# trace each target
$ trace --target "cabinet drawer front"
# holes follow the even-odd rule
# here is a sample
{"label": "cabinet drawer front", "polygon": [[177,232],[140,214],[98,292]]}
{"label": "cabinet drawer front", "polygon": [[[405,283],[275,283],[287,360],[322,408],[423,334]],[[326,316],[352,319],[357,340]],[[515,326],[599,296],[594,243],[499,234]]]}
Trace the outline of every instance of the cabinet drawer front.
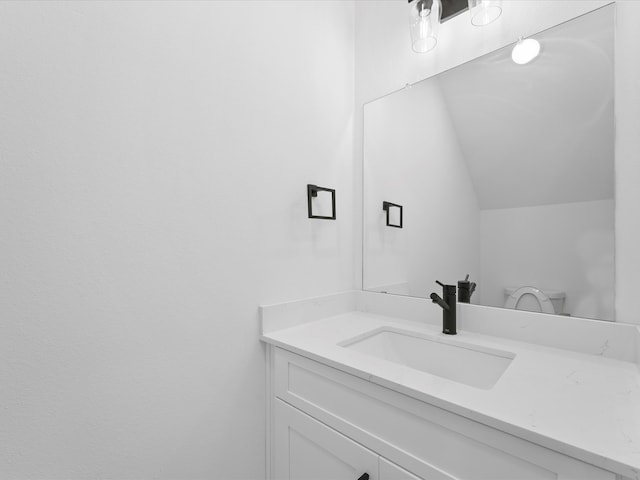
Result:
{"label": "cabinet drawer front", "polygon": [[276,396],[306,412],[394,462],[421,476],[425,472],[437,470],[458,479],[534,479],[538,480],[549,479],[616,479],[614,474],[475,422],[329,367],[280,349],[276,349],[274,385]]}
{"label": "cabinet drawer front", "polygon": [[274,470],[275,478],[279,480],[356,480],[364,474],[369,474],[369,480],[378,480],[378,455],[285,403],[276,400],[274,404],[275,426],[275,442],[274,449],[275,457]]}

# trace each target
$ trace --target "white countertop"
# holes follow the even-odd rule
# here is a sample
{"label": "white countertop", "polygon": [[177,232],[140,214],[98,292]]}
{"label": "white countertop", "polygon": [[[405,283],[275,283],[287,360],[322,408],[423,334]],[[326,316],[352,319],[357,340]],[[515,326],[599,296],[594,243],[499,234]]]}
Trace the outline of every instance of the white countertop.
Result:
{"label": "white countertop", "polygon": [[338,343],[376,329],[388,327],[451,338],[440,333],[435,325],[357,311],[353,311],[262,334],[261,340],[418,399],[605,469],[635,479],[640,479],[640,366],[635,363],[460,330],[454,340],[514,353],[516,357],[492,389],[485,390],[465,385],[339,346]]}

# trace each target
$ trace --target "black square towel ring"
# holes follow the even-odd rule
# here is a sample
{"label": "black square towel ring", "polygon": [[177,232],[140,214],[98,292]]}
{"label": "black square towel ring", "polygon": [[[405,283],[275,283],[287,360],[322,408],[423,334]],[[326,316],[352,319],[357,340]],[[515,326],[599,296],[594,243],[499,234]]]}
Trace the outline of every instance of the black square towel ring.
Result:
{"label": "black square towel ring", "polygon": [[[403,206],[389,202],[383,200],[383,210],[386,211],[386,226],[397,228],[403,228]],[[399,208],[399,223],[391,223],[390,214],[391,207],[395,208]]]}
{"label": "black square towel ring", "polygon": [[[325,219],[336,220],[336,204],[335,189],[331,189],[309,184],[307,186],[308,218],[321,219]],[[319,191],[330,192],[331,194],[332,216],[313,215],[312,198],[317,197]]]}

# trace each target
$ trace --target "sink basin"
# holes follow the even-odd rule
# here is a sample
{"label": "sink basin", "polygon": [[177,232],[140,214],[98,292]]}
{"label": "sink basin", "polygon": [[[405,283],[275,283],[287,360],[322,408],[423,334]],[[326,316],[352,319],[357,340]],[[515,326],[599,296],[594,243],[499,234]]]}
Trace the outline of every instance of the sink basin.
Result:
{"label": "sink basin", "polygon": [[338,344],[348,349],[379,358],[474,387],[484,389],[491,389],[499,379],[515,357],[514,353],[479,346],[437,336],[424,335],[391,328],[381,328]]}

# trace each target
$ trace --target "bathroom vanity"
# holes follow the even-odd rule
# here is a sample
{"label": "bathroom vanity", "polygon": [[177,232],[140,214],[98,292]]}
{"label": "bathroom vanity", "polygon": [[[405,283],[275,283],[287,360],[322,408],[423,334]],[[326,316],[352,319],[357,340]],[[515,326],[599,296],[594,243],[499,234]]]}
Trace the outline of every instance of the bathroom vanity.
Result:
{"label": "bathroom vanity", "polygon": [[[637,325],[614,323],[615,132],[614,107],[615,5],[608,5],[535,35],[544,52],[526,68],[512,63],[510,45],[365,104],[363,110],[363,290],[262,308],[262,339],[267,345],[267,478],[292,479],[388,480],[393,479],[640,479],[640,331]],[[468,274],[479,286],[470,303],[454,305],[452,325],[457,316],[457,335],[443,335],[442,309],[456,302],[431,294],[438,307],[425,297],[435,290],[434,279],[451,284]],[[537,313],[520,310],[522,297],[535,297]],[[395,208],[399,221],[390,223],[390,207]]]}
{"label": "bathroom vanity", "polygon": [[[262,340],[267,343],[268,446],[267,478],[380,479],[640,479],[640,372],[637,361],[640,334],[636,326],[580,320],[583,330],[558,323],[554,339],[537,333],[536,321],[549,316],[524,312],[506,312],[521,331],[528,324],[532,341],[522,342],[512,327],[501,329],[500,309],[459,305],[459,335],[441,335],[437,310],[426,300],[367,292],[348,292],[337,295],[262,308]],[[483,315],[495,317],[481,333],[475,327]]]}

